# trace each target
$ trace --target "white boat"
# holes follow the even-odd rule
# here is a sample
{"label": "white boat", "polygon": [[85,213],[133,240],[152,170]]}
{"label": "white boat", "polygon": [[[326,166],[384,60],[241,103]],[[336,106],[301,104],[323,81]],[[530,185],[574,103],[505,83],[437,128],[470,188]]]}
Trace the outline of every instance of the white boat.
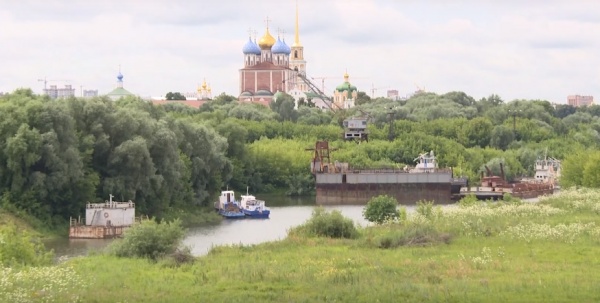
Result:
{"label": "white boat", "polygon": [[246,195],[241,195],[240,205],[243,213],[249,218],[269,218],[270,213],[270,209],[266,205],[265,200],[258,200],[255,196],[248,194],[248,188]]}

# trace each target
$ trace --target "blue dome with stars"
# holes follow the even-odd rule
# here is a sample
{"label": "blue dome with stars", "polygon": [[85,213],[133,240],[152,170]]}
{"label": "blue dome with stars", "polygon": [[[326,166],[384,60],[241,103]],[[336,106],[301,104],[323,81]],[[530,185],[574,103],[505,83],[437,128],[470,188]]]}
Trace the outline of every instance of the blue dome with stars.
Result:
{"label": "blue dome with stars", "polygon": [[123,80],[123,76],[120,71],[119,74],[117,76],[118,81],[122,81]]}
{"label": "blue dome with stars", "polygon": [[243,53],[247,55],[248,54],[252,54],[259,55],[261,54],[261,50],[258,45],[249,38],[248,42],[243,46]]}
{"label": "blue dome with stars", "polygon": [[276,42],[271,49],[272,53],[275,54],[290,54],[291,50],[282,40],[278,38]]}

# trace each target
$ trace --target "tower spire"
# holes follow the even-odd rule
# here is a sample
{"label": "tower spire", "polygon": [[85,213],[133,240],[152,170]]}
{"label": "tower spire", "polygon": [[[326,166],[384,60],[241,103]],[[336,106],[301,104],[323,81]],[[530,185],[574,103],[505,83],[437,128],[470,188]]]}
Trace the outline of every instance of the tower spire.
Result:
{"label": "tower spire", "polygon": [[292,46],[301,46],[299,36],[299,26],[298,7],[298,1],[296,0],[296,10],[295,29],[295,37],[294,42]]}

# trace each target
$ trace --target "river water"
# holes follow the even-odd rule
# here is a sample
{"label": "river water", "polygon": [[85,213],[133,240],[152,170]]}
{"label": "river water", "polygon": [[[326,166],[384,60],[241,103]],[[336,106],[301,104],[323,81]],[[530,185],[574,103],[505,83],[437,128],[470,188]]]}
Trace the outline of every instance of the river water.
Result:
{"label": "river water", "polygon": [[[285,238],[290,228],[301,224],[309,219],[315,207],[314,198],[300,198],[296,199],[284,196],[270,195],[257,195],[257,199],[264,199],[271,210],[270,219],[250,219],[224,220],[218,224],[213,225],[189,228],[183,243],[192,249],[194,255],[199,256],[207,254],[212,247],[224,245],[249,245],[278,240]],[[47,247],[54,250],[57,257],[68,257],[82,255],[96,251],[100,251],[108,245],[112,240],[85,239],[72,239],[62,238],[46,243]],[[326,206],[326,210],[338,210],[346,217],[350,218],[363,227],[369,224],[362,216],[363,206]]]}
{"label": "river water", "polygon": [[[315,207],[315,198],[294,198],[278,195],[257,195],[257,199],[264,199],[271,210],[270,219],[249,219],[223,220],[219,224],[213,225],[189,228],[183,243],[192,249],[192,253],[197,256],[206,255],[213,246],[231,245],[249,245],[278,240],[285,238],[289,229],[305,222],[309,219]],[[114,240],[108,239],[75,239],[61,238],[46,243],[47,247],[54,250],[57,257],[69,257],[83,255],[96,251],[100,251]],[[326,211],[339,210],[344,216],[349,218],[359,225],[364,226],[370,224],[362,216],[363,206],[325,206]],[[410,213],[415,210],[416,206],[405,206]],[[524,200],[530,202],[538,202],[538,198]],[[453,204],[442,206],[451,208]]]}

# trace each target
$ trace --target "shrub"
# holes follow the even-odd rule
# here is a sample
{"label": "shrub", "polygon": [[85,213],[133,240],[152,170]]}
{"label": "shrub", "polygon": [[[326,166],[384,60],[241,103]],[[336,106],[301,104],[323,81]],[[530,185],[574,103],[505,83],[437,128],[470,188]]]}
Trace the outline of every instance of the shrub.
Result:
{"label": "shrub", "polygon": [[459,200],[458,205],[463,208],[471,207],[475,205],[479,202],[475,194],[469,194],[468,195]]}
{"label": "shrub", "polygon": [[375,243],[380,248],[395,248],[401,246],[424,246],[439,243],[450,243],[451,235],[447,233],[441,233],[430,224],[410,224],[399,229],[392,230],[376,239]]}
{"label": "shrub", "polygon": [[330,212],[326,212],[322,207],[319,207],[314,210],[310,219],[305,223],[292,230],[291,233],[299,233],[310,236],[315,236],[337,238],[354,238],[358,237],[358,231],[353,221],[350,219],[343,216],[340,211],[334,210]]}
{"label": "shrub", "polygon": [[0,227],[0,266],[10,267],[31,266],[48,265],[52,263],[53,255],[54,255],[52,251],[48,251],[42,243],[38,239],[33,237],[27,232],[18,232],[16,226],[13,224],[10,224]]}
{"label": "shrub", "polygon": [[434,214],[433,201],[431,201],[421,200],[416,203],[417,206],[416,211],[417,213],[430,220],[434,218]]}
{"label": "shrub", "polygon": [[192,264],[197,259],[193,255],[190,247],[184,246],[186,247],[181,247],[177,248],[174,252],[170,254],[163,260],[162,265],[166,267],[178,267],[184,264]]}
{"label": "shrub", "polygon": [[521,199],[514,197],[509,193],[505,193],[502,199],[504,203],[519,204],[523,203],[523,201]]}
{"label": "shrub", "polygon": [[138,257],[156,260],[165,256],[176,252],[182,242],[185,232],[181,225],[181,221],[177,219],[171,222],[166,222],[158,223],[153,220],[145,220],[125,231],[123,238],[112,243],[108,248],[111,253],[119,257]]}
{"label": "shrub", "polygon": [[397,208],[398,203],[396,199],[392,197],[385,195],[379,195],[369,200],[368,204],[367,204],[363,210],[363,215],[365,219],[371,222],[378,224],[382,224],[388,221],[394,220],[399,218],[399,212]]}

